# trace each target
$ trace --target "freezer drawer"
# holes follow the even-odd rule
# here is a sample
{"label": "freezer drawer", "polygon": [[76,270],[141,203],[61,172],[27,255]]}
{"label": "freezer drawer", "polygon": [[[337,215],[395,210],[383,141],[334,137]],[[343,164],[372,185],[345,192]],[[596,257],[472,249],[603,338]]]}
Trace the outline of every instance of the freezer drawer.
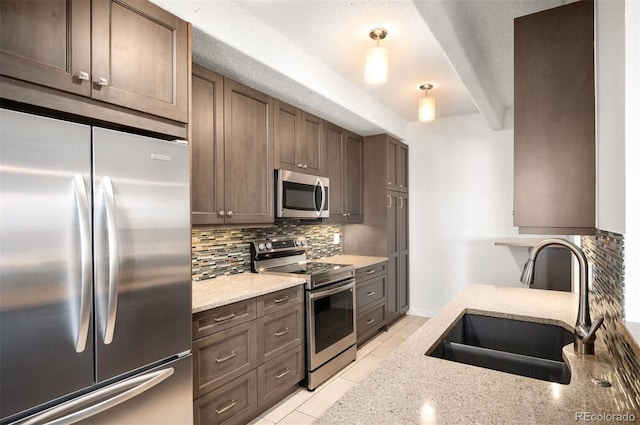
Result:
{"label": "freezer drawer", "polygon": [[74,423],[85,425],[132,424],[177,425],[193,424],[191,354],[92,392],[16,423],[13,425],[32,425],[52,422],[61,423]]}

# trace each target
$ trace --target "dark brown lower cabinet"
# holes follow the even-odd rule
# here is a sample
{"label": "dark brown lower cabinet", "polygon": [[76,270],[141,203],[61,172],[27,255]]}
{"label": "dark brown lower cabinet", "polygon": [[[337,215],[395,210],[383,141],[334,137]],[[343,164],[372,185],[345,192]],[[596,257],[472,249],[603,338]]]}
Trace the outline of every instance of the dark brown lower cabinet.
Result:
{"label": "dark brown lower cabinet", "polygon": [[356,321],[357,337],[357,343],[359,346],[375,335],[382,329],[387,327],[387,320],[388,262],[382,262],[366,267],[360,268],[356,270],[356,307],[357,317]]}
{"label": "dark brown lower cabinet", "polygon": [[304,311],[303,288],[299,286],[194,314],[193,323],[194,420],[196,424],[240,424],[248,422],[295,390],[304,376]]}

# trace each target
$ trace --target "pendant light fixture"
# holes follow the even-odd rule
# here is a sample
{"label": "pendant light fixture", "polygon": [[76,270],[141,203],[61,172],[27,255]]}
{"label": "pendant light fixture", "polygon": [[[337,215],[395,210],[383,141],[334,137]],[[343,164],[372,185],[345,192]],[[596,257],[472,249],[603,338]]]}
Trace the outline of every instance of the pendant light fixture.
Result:
{"label": "pendant light fixture", "polygon": [[379,42],[387,36],[387,30],[382,28],[375,28],[370,31],[369,36],[374,40],[376,40],[376,47],[372,47],[367,50],[365,68],[365,82],[372,84],[380,84],[385,82],[387,78],[388,58],[388,52],[386,48],[380,47]]}
{"label": "pendant light fixture", "polygon": [[435,99],[432,97],[428,97],[428,90],[434,88],[432,84],[427,83],[420,86],[420,89],[425,91],[425,97],[421,97],[419,100],[419,109],[418,113],[420,122],[430,122],[435,120]]}

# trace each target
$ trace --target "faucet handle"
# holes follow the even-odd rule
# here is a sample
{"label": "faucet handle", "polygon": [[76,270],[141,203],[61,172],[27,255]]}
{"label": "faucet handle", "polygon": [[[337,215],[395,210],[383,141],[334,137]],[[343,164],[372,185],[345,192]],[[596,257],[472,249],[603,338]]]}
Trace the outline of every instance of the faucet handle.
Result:
{"label": "faucet handle", "polygon": [[577,336],[581,339],[583,343],[590,343],[594,341],[596,332],[600,327],[603,323],[604,319],[603,317],[599,317],[594,321],[588,330],[585,325],[581,324],[576,327],[576,332]]}

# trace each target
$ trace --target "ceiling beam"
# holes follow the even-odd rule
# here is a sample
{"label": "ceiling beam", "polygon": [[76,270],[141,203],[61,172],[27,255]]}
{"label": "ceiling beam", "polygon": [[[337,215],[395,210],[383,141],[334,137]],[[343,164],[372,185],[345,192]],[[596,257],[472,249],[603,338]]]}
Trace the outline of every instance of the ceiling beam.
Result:
{"label": "ceiling beam", "polygon": [[457,1],[434,1],[414,0],[414,4],[421,17],[440,45],[445,55],[460,78],[480,112],[492,130],[501,130],[503,126],[504,107],[495,88],[492,76],[482,57],[481,52],[463,6]]}

